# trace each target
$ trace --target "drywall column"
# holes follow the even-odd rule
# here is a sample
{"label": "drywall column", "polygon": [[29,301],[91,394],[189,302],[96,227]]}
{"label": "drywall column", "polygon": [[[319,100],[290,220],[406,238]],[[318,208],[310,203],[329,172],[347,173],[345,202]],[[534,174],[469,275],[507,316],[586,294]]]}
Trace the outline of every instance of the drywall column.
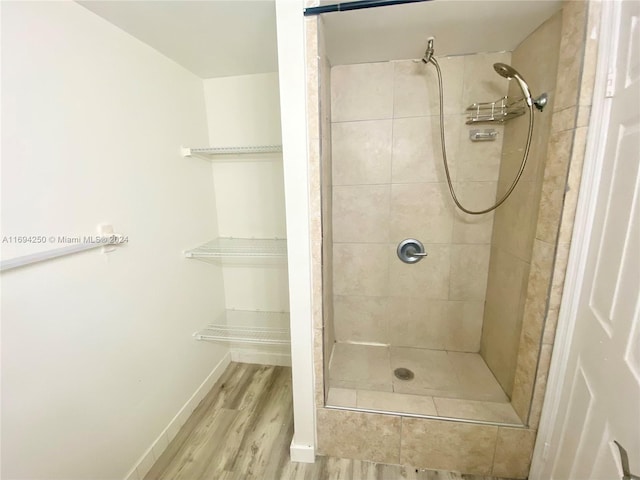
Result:
{"label": "drywall column", "polygon": [[309,207],[307,156],[305,74],[303,4],[301,0],[276,0],[276,9],[279,67],[284,176],[289,264],[289,281],[294,417],[294,434],[291,446],[291,461],[312,463],[315,459],[315,410],[313,394],[313,355],[310,252]]}

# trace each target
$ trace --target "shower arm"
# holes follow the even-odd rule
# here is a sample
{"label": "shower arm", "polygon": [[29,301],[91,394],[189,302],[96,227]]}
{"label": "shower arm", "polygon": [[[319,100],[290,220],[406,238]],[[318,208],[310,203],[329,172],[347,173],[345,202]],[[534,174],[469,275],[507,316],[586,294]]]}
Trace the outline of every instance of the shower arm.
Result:
{"label": "shower arm", "polygon": [[444,130],[443,88],[441,68],[433,55],[429,60],[435,66],[437,73],[439,89],[439,103],[441,143],[442,147],[444,168],[449,190],[452,196],[454,202],[459,209],[468,214],[475,215],[479,215],[491,212],[503,204],[511,194],[520,180],[525,168],[530,148],[534,123],[534,111],[532,107],[531,95],[527,95],[528,89],[523,88],[522,83],[518,82],[523,92],[523,96],[528,97],[527,105],[529,112],[529,125],[525,149],[520,167],[512,183],[504,195],[493,205],[489,208],[477,211],[470,210],[466,208],[461,204],[456,195],[451,178],[447,160]]}

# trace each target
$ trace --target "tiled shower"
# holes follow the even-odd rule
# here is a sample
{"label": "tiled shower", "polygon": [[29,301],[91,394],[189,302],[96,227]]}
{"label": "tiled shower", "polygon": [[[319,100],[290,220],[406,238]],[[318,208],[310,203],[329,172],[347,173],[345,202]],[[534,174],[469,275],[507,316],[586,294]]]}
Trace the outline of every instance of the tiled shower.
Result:
{"label": "tiled shower", "polygon": [[[522,182],[511,199],[495,212],[473,216],[456,209],[449,194],[442,159],[437,77],[433,66],[410,60],[335,66],[331,68],[331,172],[332,229],[333,259],[333,327],[335,339],[330,358],[327,403],[333,406],[522,424],[510,403],[522,315],[522,294],[525,290],[537,211],[531,208],[539,199],[538,163],[546,153],[550,112],[537,113],[534,144]],[[557,54],[528,69],[539,45],[559,45],[560,17],[558,13],[513,52],[482,53],[439,58],[444,77],[444,127],[453,186],[465,206],[476,211],[491,206],[508,187],[522,158],[528,123],[526,115],[503,123],[467,124],[469,105],[522,95],[517,87],[495,73],[492,64],[517,62],[517,68],[530,72],[534,90],[553,94]],[[415,265],[401,262],[396,253],[396,246],[406,238],[419,239],[428,255]],[[472,134],[479,129],[496,132],[494,141],[471,141]],[[407,380],[393,374],[398,369],[408,369],[413,377]]]}
{"label": "tiled shower", "polygon": [[[433,401],[415,395],[432,396],[447,411],[450,398],[507,402],[506,396],[479,355],[490,252],[493,214],[474,216],[458,212],[449,198],[440,149],[437,83],[434,67],[410,60],[335,66],[331,71],[332,194],[334,327],[336,340],[331,362],[328,402],[394,411],[401,400],[410,413],[434,414]],[[478,125],[466,125],[465,107],[475,102],[501,98],[507,94],[507,80],[495,74],[490,66],[497,62],[510,63],[510,52],[440,58],[445,79],[445,124],[454,186],[464,201],[484,208],[495,200],[504,127],[500,124],[490,125],[499,134],[496,141],[472,142],[469,137]],[[396,246],[405,238],[419,239],[429,255],[417,264],[402,263],[396,255]],[[411,382],[395,378],[391,372],[397,368],[409,368],[415,375]],[[508,408],[500,419],[518,421]],[[385,395],[383,391],[410,396]]]}
{"label": "tiled shower", "polygon": [[[581,140],[593,77],[582,72],[583,55],[593,55],[592,40],[587,40],[587,3],[567,2],[512,50],[438,58],[444,77],[444,120],[453,186],[467,209],[486,209],[504,192],[520,165],[528,124],[526,115],[498,124],[466,125],[466,108],[473,103],[521,96],[520,90],[493,72],[493,63],[511,64],[528,82],[535,97],[546,91],[550,101],[543,112],[535,112],[535,126],[528,164],[512,197],[492,214],[471,217],[455,210],[445,183],[439,139],[438,93],[434,69],[412,59],[331,65],[323,19],[306,19],[309,102],[319,107],[310,110],[310,185],[315,204],[321,206],[321,223],[311,223],[314,236],[314,278],[316,307],[314,318],[319,453],[429,468],[445,468],[469,473],[524,478],[527,474],[544,391],[568,247],[566,231],[571,230],[575,190],[580,168]],[[395,248],[405,238],[419,239],[428,255],[416,264],[400,263]],[[471,142],[469,135],[472,128],[496,130],[496,141]],[[395,378],[393,371],[401,366],[414,372],[410,380]]]}

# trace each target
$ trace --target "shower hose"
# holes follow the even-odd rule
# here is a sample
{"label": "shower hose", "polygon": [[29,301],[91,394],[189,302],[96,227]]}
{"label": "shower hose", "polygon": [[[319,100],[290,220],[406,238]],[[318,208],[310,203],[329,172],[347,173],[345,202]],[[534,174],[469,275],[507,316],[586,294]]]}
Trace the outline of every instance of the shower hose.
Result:
{"label": "shower hose", "polygon": [[506,192],[495,204],[488,208],[477,211],[469,210],[462,205],[456,196],[450,174],[446,150],[445,140],[444,121],[443,90],[442,76],[440,66],[434,57],[431,57],[429,62],[434,64],[437,72],[439,91],[439,101],[440,133],[444,167],[449,190],[454,202],[459,209],[468,214],[475,215],[479,215],[491,212],[504,203],[511,194],[518,183],[524,171],[529,153],[532,136],[534,121],[534,114],[532,105],[527,104],[529,111],[529,125],[525,149],[521,164],[516,176]]}

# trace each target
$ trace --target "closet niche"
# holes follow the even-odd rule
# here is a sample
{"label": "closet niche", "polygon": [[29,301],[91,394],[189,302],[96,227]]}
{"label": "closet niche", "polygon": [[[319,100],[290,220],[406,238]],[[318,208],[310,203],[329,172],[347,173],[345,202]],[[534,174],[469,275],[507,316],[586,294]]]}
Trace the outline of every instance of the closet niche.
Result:
{"label": "closet niche", "polygon": [[210,146],[186,146],[181,149],[186,161],[211,161],[218,238],[202,239],[203,243],[185,251],[186,257],[216,264],[222,269],[225,293],[225,313],[194,333],[196,340],[222,342],[229,344],[232,361],[278,365],[290,365],[290,346],[286,232],[278,83],[277,72],[210,79],[203,81],[208,123]]}

